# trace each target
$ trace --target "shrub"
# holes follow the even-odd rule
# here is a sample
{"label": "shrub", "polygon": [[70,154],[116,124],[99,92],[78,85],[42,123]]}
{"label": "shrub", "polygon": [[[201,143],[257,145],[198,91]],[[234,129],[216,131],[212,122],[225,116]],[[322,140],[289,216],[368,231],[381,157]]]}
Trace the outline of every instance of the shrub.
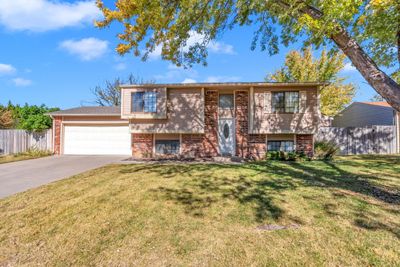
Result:
{"label": "shrub", "polygon": [[275,151],[268,151],[266,155],[266,159],[271,160],[293,161],[302,160],[308,159],[308,158],[304,153],[294,152]]}
{"label": "shrub", "polygon": [[330,160],[334,158],[338,153],[339,151],[339,147],[335,144],[332,142],[317,142],[315,143],[314,152],[315,158],[322,160]]}
{"label": "shrub", "polygon": [[22,156],[37,157],[41,157],[48,156],[52,154],[52,152],[48,150],[40,150],[40,149],[36,147],[32,147],[27,150],[27,151],[15,154],[13,155],[16,156]]}

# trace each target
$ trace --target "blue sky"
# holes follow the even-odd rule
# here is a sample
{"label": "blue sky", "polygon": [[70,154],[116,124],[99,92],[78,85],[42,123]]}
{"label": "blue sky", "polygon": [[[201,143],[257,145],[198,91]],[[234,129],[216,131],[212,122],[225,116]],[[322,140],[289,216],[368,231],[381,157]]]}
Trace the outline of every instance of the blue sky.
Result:
{"label": "blue sky", "polygon": [[[14,103],[44,104],[64,108],[86,105],[94,105],[92,90],[95,86],[104,84],[105,80],[112,80],[116,77],[125,78],[130,72],[147,80],[154,80],[159,83],[182,82],[191,82],[262,81],[267,73],[274,72],[284,61],[284,56],[289,50],[302,48],[300,44],[295,44],[288,48],[282,47],[279,54],[271,57],[265,52],[249,50],[254,29],[250,27],[237,28],[226,33],[209,47],[208,67],[199,65],[187,70],[176,67],[160,59],[157,53],[153,53],[149,61],[143,62],[131,54],[121,57],[114,50],[117,42],[116,35],[121,26],[115,24],[108,29],[100,30],[94,27],[92,21],[101,14],[90,1],[8,0],[0,0],[0,104],[5,104],[10,100]],[[349,63],[342,75],[349,77],[348,81],[355,83],[358,89],[355,101],[368,101],[375,92]]]}

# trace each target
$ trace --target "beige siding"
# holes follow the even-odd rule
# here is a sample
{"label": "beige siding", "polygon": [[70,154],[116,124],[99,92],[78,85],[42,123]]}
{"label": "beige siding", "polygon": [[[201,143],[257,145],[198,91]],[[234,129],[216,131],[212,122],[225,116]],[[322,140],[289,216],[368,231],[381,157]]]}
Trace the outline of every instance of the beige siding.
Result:
{"label": "beige siding", "polygon": [[130,123],[132,133],[204,133],[204,99],[201,89],[168,89],[167,94],[167,119],[131,119]]}
{"label": "beige siding", "polygon": [[[126,88],[122,89],[121,96],[121,117],[127,119],[135,119],[133,118],[142,119],[167,119],[167,88],[153,88],[155,89],[147,88]],[[157,113],[132,113],[132,93],[136,92],[140,92],[143,91],[153,91],[157,93]]]}
{"label": "beige siding", "polygon": [[[320,115],[318,105],[318,92],[316,87],[312,88],[303,87],[294,89],[284,88],[275,88],[271,89],[267,88],[263,89],[254,89],[253,124],[251,128],[253,134],[284,133],[315,133],[317,129]],[[278,113],[272,113],[271,106],[271,93],[278,91],[299,91],[299,113],[292,114]]]}

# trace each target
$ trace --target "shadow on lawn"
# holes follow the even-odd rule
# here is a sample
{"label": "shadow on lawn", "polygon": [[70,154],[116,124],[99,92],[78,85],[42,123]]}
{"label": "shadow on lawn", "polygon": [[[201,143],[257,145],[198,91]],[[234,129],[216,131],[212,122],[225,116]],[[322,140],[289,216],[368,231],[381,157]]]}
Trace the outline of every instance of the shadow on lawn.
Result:
{"label": "shadow on lawn", "polygon": [[[172,188],[160,187],[153,190],[157,197],[162,197],[184,206],[186,213],[196,216],[202,216],[206,208],[227,198],[243,204],[250,204],[254,205],[255,222],[262,222],[266,219],[278,220],[286,215],[284,210],[277,205],[278,197],[282,201],[282,191],[294,190],[298,187],[319,187],[333,190],[332,194],[336,197],[346,197],[350,195],[346,191],[357,197],[367,196],[391,205],[400,205],[400,199],[399,188],[380,185],[374,181],[378,178],[370,174],[359,174],[342,169],[341,166],[355,167],[361,169],[368,168],[364,162],[352,161],[348,164],[347,160],[337,164],[333,162],[271,162],[259,162],[240,165],[205,164],[150,165],[131,167],[122,172],[132,173],[140,170],[149,173],[155,174],[163,178],[172,179],[178,175],[185,176]],[[356,226],[371,230],[381,229],[389,231],[400,238],[400,224],[392,222],[383,223],[366,211],[355,211],[353,221]],[[323,208],[328,216],[336,216],[334,204],[324,203]],[[389,169],[392,160],[383,162]],[[224,169],[232,173],[225,175]],[[312,201],[325,201],[319,198]],[[396,156],[393,161],[397,162],[399,160]],[[289,218],[299,223],[297,219]]]}

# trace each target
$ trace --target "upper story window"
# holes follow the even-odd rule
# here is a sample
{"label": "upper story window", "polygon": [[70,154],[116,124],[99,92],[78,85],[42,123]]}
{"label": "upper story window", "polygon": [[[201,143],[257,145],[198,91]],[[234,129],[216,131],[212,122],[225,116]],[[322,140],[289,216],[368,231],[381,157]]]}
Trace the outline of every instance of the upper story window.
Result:
{"label": "upper story window", "polygon": [[156,112],[157,96],[156,92],[136,92],[132,93],[132,112]]}
{"label": "upper story window", "polygon": [[299,92],[275,92],[273,93],[272,94],[272,112],[283,113],[295,113],[299,112]]}

